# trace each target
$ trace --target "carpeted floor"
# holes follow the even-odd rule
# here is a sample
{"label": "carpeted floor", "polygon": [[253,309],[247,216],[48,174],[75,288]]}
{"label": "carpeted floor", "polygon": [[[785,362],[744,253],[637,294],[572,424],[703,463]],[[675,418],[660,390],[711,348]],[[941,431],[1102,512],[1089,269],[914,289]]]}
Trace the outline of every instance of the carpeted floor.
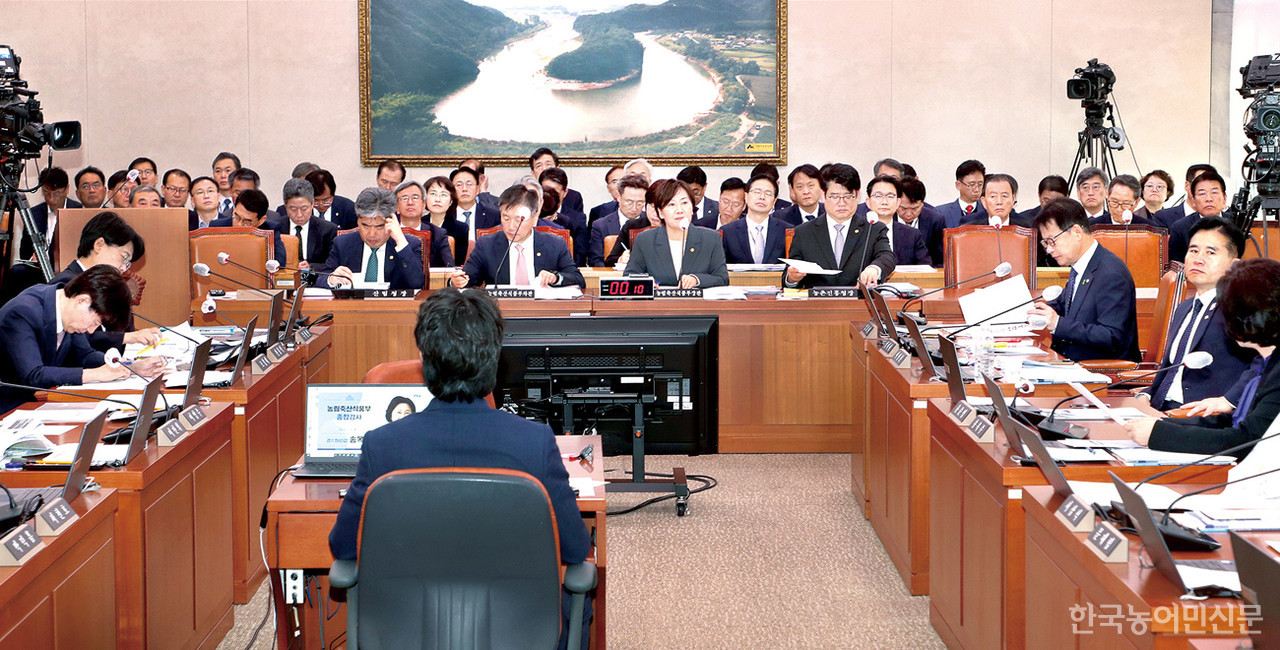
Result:
{"label": "carpeted floor", "polygon": [[[719,487],[690,497],[690,515],[679,519],[670,500],[608,521],[608,638],[610,648],[655,650],[669,648],[943,648],[928,620],[928,598],[909,596],[869,523],[864,519],[849,490],[849,459],[846,454],[722,455],[695,457],[649,457],[649,471],[662,472],[681,464],[691,473],[714,476]],[[265,585],[248,605],[236,606],[236,626],[219,648],[244,649],[267,607]],[[611,509],[621,509],[646,499],[642,494],[614,494],[609,499]],[[272,638],[269,619],[253,648],[271,648]],[[630,459],[609,458],[607,468],[628,468]]]}

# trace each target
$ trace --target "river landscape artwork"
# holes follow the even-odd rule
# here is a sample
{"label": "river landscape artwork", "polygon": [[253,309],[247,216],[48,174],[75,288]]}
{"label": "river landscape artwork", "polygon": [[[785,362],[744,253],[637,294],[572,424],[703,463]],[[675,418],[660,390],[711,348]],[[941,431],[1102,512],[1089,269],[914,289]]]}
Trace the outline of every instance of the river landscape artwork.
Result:
{"label": "river landscape artwork", "polygon": [[408,163],[453,165],[464,157],[478,157],[492,163],[523,163],[532,150],[547,145],[576,164],[601,164],[642,156],[660,163],[736,164],[780,160],[785,157],[785,0],[642,0],[630,3],[599,0],[360,0],[362,157],[367,166],[392,157]]}

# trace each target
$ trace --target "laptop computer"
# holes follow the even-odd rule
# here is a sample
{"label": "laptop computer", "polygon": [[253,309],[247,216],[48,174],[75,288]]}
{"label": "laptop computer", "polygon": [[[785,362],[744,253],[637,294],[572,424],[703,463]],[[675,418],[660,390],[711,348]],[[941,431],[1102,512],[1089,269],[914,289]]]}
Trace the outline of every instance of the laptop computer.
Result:
{"label": "laptop computer", "polygon": [[923,336],[918,325],[914,319],[908,318],[905,321],[905,326],[918,358],[922,365],[922,375],[931,376],[940,380],[945,380],[945,373],[934,361],[934,354],[940,354],[940,343],[930,348]]}
{"label": "laptop computer", "polygon": [[202,387],[209,388],[228,388],[238,380],[251,353],[253,334],[259,317],[255,314],[249,322],[242,337],[235,366],[229,377],[208,382]]}
{"label": "laptop computer", "polygon": [[869,312],[873,321],[876,325],[880,337],[885,338],[896,338],[896,330],[893,326],[892,319],[881,313],[879,304],[870,296],[876,292],[867,288],[863,283],[859,282],[858,286],[867,303]]}
{"label": "laptop computer", "polygon": [[297,327],[297,321],[301,314],[301,308],[303,301],[305,291],[300,288],[295,292],[288,319],[284,324],[284,328],[281,336],[281,340],[287,341],[291,340]]}
{"label": "laptop computer", "polygon": [[10,490],[15,502],[25,502],[38,494],[45,504],[60,496],[69,503],[75,500],[82,492],[91,466],[95,449],[108,414],[105,409],[84,426],[72,460],[69,465],[66,479],[62,485],[45,488],[16,488]]}
{"label": "laptop computer", "polygon": [[283,311],[283,290],[276,290],[271,294],[271,298],[269,316],[269,321],[267,331],[267,347],[270,347],[280,340],[280,327],[282,323]]}
{"label": "laptop computer", "polygon": [[305,439],[304,463],[293,475],[302,478],[351,478],[355,475],[364,436],[367,432],[425,408],[433,397],[424,384],[313,384],[306,387]]}
{"label": "laptop computer", "polygon": [[1241,577],[1241,596],[1245,603],[1256,607],[1261,619],[1257,627],[1251,626],[1251,642],[1254,650],[1273,650],[1280,646],[1280,557],[1266,548],[1257,545],[1235,532],[1230,532],[1232,551],[1238,572]]}
{"label": "laptop computer", "polygon": [[1155,568],[1180,590],[1190,593],[1200,589],[1223,589],[1240,592],[1240,583],[1234,562],[1226,560],[1187,560],[1175,561],[1151,511],[1141,496],[1113,472],[1108,473],[1136,530]]}
{"label": "laptop computer", "polygon": [[197,346],[189,371],[189,376],[181,408],[185,409],[195,405],[198,401],[203,387],[203,383],[212,344],[212,340],[206,339]]}
{"label": "laptop computer", "polygon": [[[110,465],[118,467],[127,464],[145,449],[147,439],[151,431],[155,413],[155,404],[164,385],[164,380],[162,376],[150,381],[144,391],[139,403],[138,414],[131,425],[127,425],[108,434],[101,439],[105,443],[94,456],[94,466]],[[127,448],[121,440],[128,437]]]}
{"label": "laptop computer", "polygon": [[960,367],[957,350],[954,340],[940,335],[939,340],[939,350],[943,360],[943,377],[947,382],[949,390],[949,395],[953,403],[957,403],[966,399],[966,394],[963,381],[976,379],[976,370],[971,367]]}

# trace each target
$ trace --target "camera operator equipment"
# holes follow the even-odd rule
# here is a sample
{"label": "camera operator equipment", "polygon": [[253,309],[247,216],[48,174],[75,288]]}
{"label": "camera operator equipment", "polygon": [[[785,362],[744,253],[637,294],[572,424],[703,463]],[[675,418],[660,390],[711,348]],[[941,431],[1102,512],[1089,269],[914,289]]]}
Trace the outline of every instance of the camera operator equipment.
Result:
{"label": "camera operator equipment", "polygon": [[[1250,143],[1245,145],[1246,156],[1242,166],[1243,184],[1232,203],[1231,212],[1237,225],[1249,236],[1260,256],[1269,257],[1268,221],[1275,223],[1280,216],[1280,54],[1255,56],[1242,70],[1242,86],[1237,90],[1244,98],[1253,100],[1244,113],[1244,132]],[[1262,214],[1263,242],[1261,247],[1250,232],[1258,215]],[[1256,188],[1258,194],[1250,200],[1251,188]]]}
{"label": "camera operator equipment", "polygon": [[[1085,111],[1086,127],[1078,133],[1079,145],[1068,179],[1073,179],[1084,164],[1102,169],[1108,178],[1113,178],[1117,173],[1113,150],[1123,149],[1127,143],[1123,129],[1115,125],[1117,112],[1109,98],[1117,77],[1109,65],[1100,62],[1095,58],[1088,61],[1085,67],[1076,69],[1074,77],[1067,80],[1067,98],[1079,99]],[[1110,121],[1111,126],[1104,126],[1104,119]]]}
{"label": "camera operator equipment", "polygon": [[[81,124],[75,121],[44,123],[40,103],[35,97],[38,93],[29,89],[27,82],[20,79],[19,70],[21,60],[9,46],[0,44],[0,216],[7,216],[10,227],[20,219],[26,232],[34,245],[36,260],[46,282],[55,276],[44,234],[35,224],[30,214],[28,202],[24,194],[34,192],[36,187],[23,189],[19,186],[25,161],[37,159],[46,145],[50,147],[50,167],[52,163],[52,150],[78,149],[81,141]],[[13,243],[12,229],[0,232],[0,258],[8,259],[9,248]]]}

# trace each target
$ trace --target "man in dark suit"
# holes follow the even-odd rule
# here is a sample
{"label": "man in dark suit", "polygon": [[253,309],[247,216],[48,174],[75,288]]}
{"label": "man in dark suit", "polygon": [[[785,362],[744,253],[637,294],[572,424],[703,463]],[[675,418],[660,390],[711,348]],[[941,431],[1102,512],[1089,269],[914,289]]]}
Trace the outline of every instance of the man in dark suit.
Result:
{"label": "man in dark suit", "polygon": [[618,210],[618,189],[623,173],[623,167],[619,165],[614,165],[607,170],[605,178],[607,190],[612,200],[592,207],[588,215],[588,228],[599,219]]}
{"label": "man in dark suit", "polygon": [[462,269],[454,273],[450,280],[454,287],[461,288],[485,285],[509,285],[556,287],[575,285],[584,289],[585,281],[570,257],[567,246],[560,236],[535,231],[535,214],[539,201],[536,192],[519,185],[508,187],[499,197],[503,231],[480,237]]}
{"label": "man in dark suit", "polygon": [[454,188],[457,202],[455,217],[457,222],[465,225],[468,231],[468,241],[476,241],[478,231],[500,225],[500,218],[498,210],[484,205],[478,201],[479,175],[470,167],[460,167],[450,172],[449,179]]}
{"label": "man in dark suit", "polygon": [[778,211],[776,217],[793,226],[797,226],[827,214],[822,203],[823,198],[818,168],[811,164],[802,164],[793,169],[788,176],[788,184],[794,203]]}
{"label": "man in dark suit", "polygon": [[1043,320],[1052,334],[1051,349],[1074,361],[1101,359],[1121,359],[1137,361],[1141,358],[1138,347],[1135,286],[1131,274],[1120,258],[1098,244],[1091,235],[1084,209],[1078,202],[1066,198],[1053,201],[1043,208],[1035,223],[1042,244],[1062,266],[1071,266],[1066,288],[1059,298],[1048,303],[1037,303],[1028,315]]}
{"label": "man in dark suit", "polygon": [[768,212],[757,214],[748,213],[747,217],[737,219],[725,225],[721,229],[726,260],[727,264],[778,264],[780,258],[785,256],[785,236],[790,224],[778,218],[768,216]]}
{"label": "man in dark suit", "polygon": [[1150,226],[1154,225],[1150,220],[1137,216],[1133,212],[1139,203],[1138,198],[1141,188],[1136,177],[1126,174],[1121,174],[1112,179],[1108,189],[1108,195],[1106,201],[1106,212],[1102,215],[1090,219],[1090,226],[1111,225],[1127,225]]}
{"label": "man in dark suit", "polygon": [[[368,488],[381,476],[397,470],[436,467],[483,467],[516,470],[527,473],[543,484],[554,511],[562,564],[579,564],[587,558],[591,544],[551,428],[487,406],[484,396],[494,391],[503,334],[503,319],[495,301],[482,292],[445,289],[433,292],[419,310],[415,336],[422,357],[424,381],[434,398],[422,411],[368,432],[363,440],[356,475],[343,500],[328,541],[335,559],[357,560],[361,512]],[[567,618],[569,597],[562,595],[563,611]],[[589,628],[584,618],[584,637]]]}
{"label": "man in dark suit", "polygon": [[841,271],[836,275],[808,275],[789,266],[783,275],[784,286],[807,288],[814,286],[854,286],[860,281],[869,286],[885,281],[896,267],[896,259],[889,241],[887,228],[881,223],[870,224],[854,220],[861,182],[856,170],[850,165],[838,163],[825,167],[819,176],[827,214],[795,228],[789,258],[813,262],[827,269]]}
{"label": "man in dark suit", "polygon": [[[573,242],[573,255],[574,263],[579,266],[586,266],[590,241],[590,234],[586,215],[563,205],[562,201],[567,187],[567,175],[562,168],[554,167],[543,171],[538,180],[544,192],[543,205],[540,211],[543,219],[547,220],[570,231],[571,238]],[[554,207],[549,205],[551,193],[555,193],[556,203]]]}
{"label": "man in dark suit", "polygon": [[[39,229],[45,240],[46,250],[52,249],[57,232],[58,213],[64,208],[80,208],[83,204],[68,198],[70,179],[66,171],[59,167],[50,167],[40,172],[38,180],[44,200],[43,203],[30,208],[30,214],[34,223]],[[23,226],[23,235],[19,249],[19,254],[22,260],[34,259],[35,249],[30,236]],[[49,224],[51,211],[53,216],[53,225]]]}
{"label": "man in dark suit", "polygon": [[[897,219],[903,188],[901,181],[895,176],[885,174],[875,178],[867,185],[867,197],[862,205],[867,206],[868,214],[862,219],[878,222],[886,227],[892,249],[896,257],[897,265],[928,265],[931,261],[924,238],[920,232]],[[855,213],[855,222],[859,219]]]}
{"label": "man in dark suit", "polygon": [[[560,167],[558,156],[549,148],[543,147],[536,150],[529,158],[529,165],[534,179],[539,178],[541,173],[547,169],[554,167]],[[563,195],[562,206],[579,213],[584,212],[583,200],[581,194],[575,190],[566,187],[566,191]]]}
{"label": "man in dark suit", "polygon": [[746,199],[746,183],[736,177],[730,177],[721,182],[717,207],[717,214],[693,220],[693,225],[719,231],[744,215],[747,206]]}
{"label": "man in dark suit", "polygon": [[1085,209],[1087,219],[1106,218],[1106,210],[1107,188],[1110,181],[1101,168],[1089,166],[1079,171],[1075,179],[1077,200]]}
{"label": "man in dark suit", "polygon": [[1170,227],[1169,248],[1169,261],[1183,261],[1189,244],[1189,235],[1192,227],[1202,218],[1221,216],[1229,219],[1228,213],[1224,212],[1228,199],[1225,180],[1215,171],[1203,171],[1192,182],[1192,192],[1187,201],[1196,210],[1192,214],[1177,221]]}
{"label": "man in dark suit", "polygon": [[[762,174],[766,174],[772,177],[776,185],[780,185],[781,176],[776,166],[772,164],[762,162],[754,166],[746,178],[750,179]],[[794,203],[790,201],[777,197],[774,202],[770,215],[777,217]]]}
{"label": "man in dark suit", "polygon": [[253,189],[260,189],[260,176],[252,169],[245,167],[240,167],[229,176],[231,204],[227,208],[219,211],[218,218],[227,218],[231,217],[234,210],[235,201],[239,194],[246,190]]}
{"label": "man in dark suit", "polygon": [[480,205],[489,210],[496,213],[498,210],[498,197],[488,191],[488,179],[486,173],[486,166],[478,159],[472,157],[461,162],[457,167],[464,167],[472,169],[477,179],[476,200]]}
{"label": "man in dark suit", "polygon": [[[900,181],[908,175],[915,176],[914,168],[910,168],[912,173],[908,174],[908,166],[898,160],[891,158],[885,158],[876,162],[873,168],[873,178],[884,176],[890,176]],[[864,200],[858,207],[855,214],[856,217],[866,218],[868,214],[871,210],[865,197]],[[870,195],[870,188],[868,188],[866,197]],[[892,234],[892,227],[889,232]]]}
{"label": "man in dark suit", "polygon": [[1195,369],[1181,367],[1165,368],[1153,378],[1152,385],[1138,395],[1150,398],[1153,408],[1166,411],[1223,394],[1223,387],[1233,384],[1242,374],[1256,355],[1254,351],[1241,348],[1226,333],[1222,311],[1218,308],[1217,283],[1230,267],[1238,261],[1246,241],[1243,232],[1233,224],[1219,218],[1206,218],[1193,225],[1190,245],[1185,263],[1186,279],[1196,287],[1196,295],[1178,305],[1170,318],[1162,365],[1177,364],[1190,352],[1203,351],[1212,354],[1213,362],[1205,368]]}
{"label": "man in dark suit", "polygon": [[1186,172],[1184,188],[1185,200],[1180,204],[1159,210],[1152,217],[1152,221],[1157,225],[1170,230],[1177,221],[1195,214],[1196,210],[1192,198],[1193,193],[1192,184],[1199,175],[1207,171],[1217,172],[1215,167],[1206,163],[1200,163],[1189,166]]}
{"label": "man in dark suit", "polygon": [[[0,311],[0,330],[5,334],[0,340],[0,381],[42,388],[52,388],[60,385],[112,380],[130,376],[123,366],[113,368],[104,365],[104,354],[90,348],[87,334],[104,327],[114,331],[123,329],[130,318],[130,293],[125,281],[116,268],[105,264],[95,266],[79,274],[64,286],[48,284],[31,287],[7,303]],[[19,404],[34,400],[33,392],[21,389],[0,388],[0,412],[6,412]],[[146,377],[163,371],[165,361],[160,356],[136,361],[132,368]]]}
{"label": "man in dark suit", "polygon": [[288,223],[285,224],[287,233],[299,238],[298,269],[308,269],[313,265],[321,264],[328,260],[333,242],[338,232],[337,226],[314,215],[314,188],[309,181],[299,178],[293,178],[285,183],[283,190],[283,206]]}
{"label": "man in dark suit", "polygon": [[101,208],[106,201],[108,188],[106,184],[107,178],[98,167],[88,166],[76,173],[75,180],[75,189],[78,202],[84,207],[95,208]]}
{"label": "man in dark suit", "polygon": [[593,267],[605,266],[605,258],[608,253],[604,247],[606,237],[619,235],[623,224],[630,220],[643,217],[645,213],[646,195],[649,185],[647,179],[636,174],[625,176],[621,179],[619,187],[619,207],[617,211],[598,220],[591,227],[588,254],[589,265]]}
{"label": "man in dark suit", "polygon": [[944,220],[935,208],[925,203],[926,189],[923,183],[915,176],[908,176],[902,179],[902,192],[897,213],[898,221],[903,225],[916,230],[924,240],[929,259],[928,263],[935,267],[942,267],[944,262]]}
{"label": "man in dark suit", "polygon": [[693,207],[693,224],[698,225],[701,220],[710,220],[714,224],[719,215],[719,207],[718,202],[705,196],[708,179],[705,172],[701,167],[694,165],[685,167],[677,174],[676,179],[685,182],[690,188],[693,193],[692,199]]}
{"label": "man in dark suit", "polygon": [[255,228],[272,232],[274,240],[274,260],[283,266],[285,265],[287,252],[279,235],[286,227],[277,220],[268,218],[269,203],[264,193],[256,189],[249,189],[239,193],[236,199],[232,215],[219,218],[210,223],[210,227],[230,227]]}
{"label": "man in dark suit", "polygon": [[322,169],[318,169],[307,174],[304,178],[312,184],[314,192],[314,208],[318,217],[336,225],[340,231],[356,228],[357,215],[354,204],[351,200],[345,197],[336,195],[336,181],[329,171]]}
{"label": "man in dark suit", "polygon": [[991,174],[986,176],[981,201],[984,208],[981,212],[976,212],[962,219],[961,225],[1016,226],[1032,228],[1034,222],[1015,212],[1018,188],[1017,180],[1007,174]]}
{"label": "man in dark suit", "polygon": [[960,195],[956,201],[936,207],[944,222],[944,228],[954,228],[960,226],[962,221],[967,217],[985,216],[985,210],[979,201],[983,193],[986,169],[980,161],[970,159],[963,162],[957,167],[955,174],[955,186]]}
{"label": "man in dark suit", "polygon": [[335,238],[327,261],[318,270],[317,286],[336,288],[353,286],[357,283],[389,283],[389,289],[421,289],[427,286],[423,269],[421,244],[417,238],[405,237],[395,216],[396,199],[393,193],[375,186],[361,191],[356,202],[358,231],[340,235]]}

